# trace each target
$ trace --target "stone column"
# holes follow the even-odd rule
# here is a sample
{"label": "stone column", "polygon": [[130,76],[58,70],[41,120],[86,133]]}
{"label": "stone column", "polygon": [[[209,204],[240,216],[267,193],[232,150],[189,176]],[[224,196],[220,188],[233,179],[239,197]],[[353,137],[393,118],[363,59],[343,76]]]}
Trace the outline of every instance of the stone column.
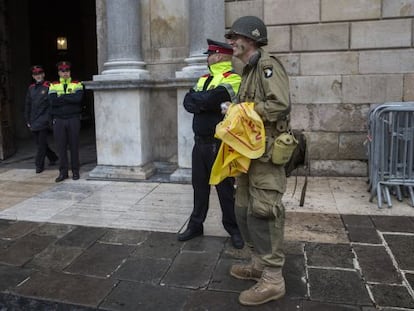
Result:
{"label": "stone column", "polygon": [[85,83],[86,88],[94,90],[94,94],[97,158],[97,167],[89,173],[90,177],[95,178],[132,180],[137,179],[145,179],[153,173],[155,167],[152,163],[149,133],[149,92],[145,82],[149,80],[149,75],[141,56],[140,0],[106,0],[106,11],[107,33],[105,45],[107,52],[107,60],[104,64],[104,69],[101,74],[93,77],[93,81]]}
{"label": "stone column", "polygon": [[178,129],[177,133],[178,137],[178,169],[171,176],[171,181],[183,181],[187,182],[191,180],[191,153],[194,142],[192,128],[192,114],[185,111],[182,104],[184,96],[191,86],[195,84],[198,78],[202,75],[208,72],[206,57],[203,53],[207,50],[207,38],[220,41],[224,41],[225,21],[225,12],[224,1],[220,0],[189,0],[190,7],[189,14],[189,23],[188,27],[189,35],[189,44],[190,56],[184,61],[188,64],[180,71],[176,72],[176,78],[188,81],[189,88],[177,88],[177,109]]}

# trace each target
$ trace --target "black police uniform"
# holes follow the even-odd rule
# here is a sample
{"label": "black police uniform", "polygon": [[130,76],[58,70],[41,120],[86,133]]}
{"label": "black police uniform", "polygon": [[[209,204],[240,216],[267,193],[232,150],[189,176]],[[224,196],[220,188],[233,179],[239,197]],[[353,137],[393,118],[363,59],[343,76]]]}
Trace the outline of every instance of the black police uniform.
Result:
{"label": "black police uniform", "polygon": [[[47,142],[47,138],[48,134],[50,117],[50,106],[48,98],[48,94],[49,82],[45,81],[37,82],[30,85],[27,91],[25,102],[25,109],[24,113],[26,124],[30,125],[30,129],[34,135],[37,148],[37,152],[35,158],[36,172],[39,173],[43,171],[45,157],[47,157],[52,165],[58,158],[55,152],[50,149]],[[37,67],[33,67],[32,73],[40,73],[44,71]]]}

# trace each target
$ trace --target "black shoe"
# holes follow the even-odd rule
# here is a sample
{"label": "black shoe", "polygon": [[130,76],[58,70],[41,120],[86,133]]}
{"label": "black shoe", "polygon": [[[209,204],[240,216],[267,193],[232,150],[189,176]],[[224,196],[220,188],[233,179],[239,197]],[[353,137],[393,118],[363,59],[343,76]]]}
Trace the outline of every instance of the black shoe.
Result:
{"label": "black shoe", "polygon": [[189,227],[182,233],[177,235],[179,236],[177,237],[179,241],[186,241],[201,235],[203,235],[203,228],[199,228]]}
{"label": "black shoe", "polygon": [[55,182],[60,182],[68,178],[68,175],[66,174],[59,174],[59,175],[55,180]]}
{"label": "black shoe", "polygon": [[44,169],[42,168],[36,168],[36,173],[42,173]]}
{"label": "black shoe", "polygon": [[73,180],[78,180],[80,177],[79,172],[73,172],[72,177]]}
{"label": "black shoe", "polygon": [[232,234],[231,237],[231,241],[234,248],[238,249],[242,249],[244,246],[244,242],[240,234]]}

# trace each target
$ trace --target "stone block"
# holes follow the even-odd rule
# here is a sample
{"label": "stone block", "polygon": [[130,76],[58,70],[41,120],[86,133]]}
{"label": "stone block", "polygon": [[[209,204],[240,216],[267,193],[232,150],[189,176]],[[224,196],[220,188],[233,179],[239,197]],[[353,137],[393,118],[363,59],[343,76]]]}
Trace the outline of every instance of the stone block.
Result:
{"label": "stone block", "polygon": [[355,49],[393,47],[410,47],[412,34],[411,32],[412,28],[411,20],[405,19],[397,19],[395,20],[369,21],[367,22],[355,22],[351,23],[351,48]]}
{"label": "stone block", "polygon": [[300,71],[302,75],[327,75],[350,74],[358,74],[358,53],[354,52],[329,52],[327,53],[303,53],[300,58]]}
{"label": "stone block", "polygon": [[339,133],[339,147],[338,145],[339,152],[340,156],[341,154],[341,159],[347,159],[356,160],[354,159],[363,160],[367,159],[366,149],[364,145],[366,138],[366,133]]}
{"label": "stone block", "polygon": [[414,16],[414,0],[401,0],[397,1],[393,0],[383,0],[383,17],[385,17]]}
{"label": "stone block", "polygon": [[374,73],[409,73],[414,72],[414,50],[392,50],[388,51],[364,51],[360,52],[359,61],[359,71],[361,74]]}
{"label": "stone block", "polygon": [[292,51],[309,51],[332,50],[339,50],[348,49],[349,41],[349,30],[348,23],[334,23],[330,24],[322,24],[300,25],[292,26]]}
{"label": "stone block", "polygon": [[380,18],[381,14],[381,0],[321,0],[321,21],[357,20],[370,19],[375,19]]}
{"label": "stone block", "polygon": [[268,45],[266,49],[271,52],[286,52],[290,51],[290,27],[288,26],[280,26],[278,27],[267,27],[268,37],[269,44]]}
{"label": "stone block", "polygon": [[381,103],[391,101],[402,101],[403,83],[403,75],[355,75],[353,76],[343,76],[342,80],[343,96],[343,101],[347,103]]}
{"label": "stone block", "polygon": [[353,160],[311,160],[311,176],[316,176],[367,176],[367,164],[365,161]]}
{"label": "stone block", "polygon": [[281,54],[279,55],[275,55],[282,63],[289,76],[294,76],[299,75],[299,54]]}
{"label": "stone block", "polygon": [[276,25],[279,24],[305,23],[314,22],[319,22],[320,19],[319,0],[298,0],[294,1],[288,0],[264,0],[264,20],[266,24]]}
{"label": "stone block", "polygon": [[300,104],[292,104],[291,123],[292,127],[296,129],[305,129],[311,131],[340,132],[366,132],[367,117],[370,107],[369,105],[351,104]]}
{"label": "stone block", "polygon": [[249,1],[243,1],[225,2],[225,24],[226,28],[230,28],[233,22],[239,17],[247,15],[246,12],[250,12],[247,14],[263,18],[263,1],[247,0]]}
{"label": "stone block", "polygon": [[414,74],[407,74],[405,75],[404,76],[404,89],[403,100],[406,101],[414,101]]}
{"label": "stone block", "polygon": [[299,103],[303,104],[308,103],[331,103],[341,103],[342,91],[341,76],[332,75],[330,76],[311,76],[291,77],[290,82],[291,97],[292,103]]}
{"label": "stone block", "polygon": [[338,133],[311,132],[309,132],[307,137],[308,141],[307,140],[309,151],[309,155],[310,159],[317,159],[321,160],[334,159],[338,159]]}

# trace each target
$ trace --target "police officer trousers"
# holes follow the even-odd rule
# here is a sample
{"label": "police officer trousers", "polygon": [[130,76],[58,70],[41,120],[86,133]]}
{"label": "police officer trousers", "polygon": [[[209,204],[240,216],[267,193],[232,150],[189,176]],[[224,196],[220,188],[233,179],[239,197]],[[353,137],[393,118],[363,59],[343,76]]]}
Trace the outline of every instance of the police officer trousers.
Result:
{"label": "police officer trousers", "polygon": [[252,160],[248,173],[237,177],[236,182],[237,186],[235,204],[235,212],[238,225],[242,236],[247,245],[258,258],[264,267],[280,268],[284,265],[285,257],[283,251],[285,212],[282,202],[282,198],[285,187],[283,184],[286,180],[284,173],[284,168],[276,166],[270,162],[261,162],[258,160]]}
{"label": "police officer trousers", "polygon": [[[192,151],[192,184],[194,192],[194,205],[188,227],[198,228],[202,228],[204,222],[206,218],[209,207],[209,200],[211,187],[209,183],[210,174],[220,145],[220,141],[211,137],[203,137],[195,136],[195,144]],[[222,223],[225,229],[230,235],[239,233],[234,212],[234,178],[227,178],[214,187],[216,187],[222,213]]]}
{"label": "police officer trousers", "polygon": [[54,139],[58,149],[58,155],[60,159],[59,164],[59,170],[61,174],[67,175],[69,166],[68,163],[67,149],[69,146],[70,154],[71,166],[72,172],[79,173],[79,144],[80,122],[80,116],[70,118],[66,119],[61,119],[57,118],[53,120]]}
{"label": "police officer trousers", "polygon": [[47,128],[37,131],[33,131],[33,133],[37,147],[37,151],[35,159],[35,164],[37,169],[43,169],[44,167],[44,162],[46,156],[48,158],[50,162],[55,162],[58,158],[54,151],[52,151],[49,147],[47,142],[48,130]]}

